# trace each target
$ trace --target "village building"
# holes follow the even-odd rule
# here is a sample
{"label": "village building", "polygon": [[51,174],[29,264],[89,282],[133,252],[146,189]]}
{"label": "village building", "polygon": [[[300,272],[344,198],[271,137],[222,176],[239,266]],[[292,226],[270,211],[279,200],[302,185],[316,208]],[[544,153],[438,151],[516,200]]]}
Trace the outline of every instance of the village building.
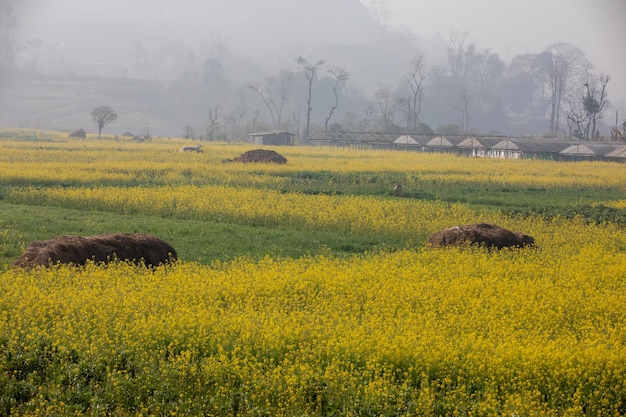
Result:
{"label": "village building", "polygon": [[425,146],[423,150],[430,152],[451,153],[455,153],[457,149],[457,145],[467,138],[455,136],[451,137],[437,136],[428,141]]}
{"label": "village building", "polygon": [[396,138],[393,142],[393,149],[399,150],[416,151],[423,151],[424,146],[432,139],[426,136],[420,135],[403,135]]}
{"label": "village building", "polygon": [[626,145],[618,145],[614,150],[606,154],[605,157],[608,161],[625,162],[626,162]]}
{"label": "village building", "polygon": [[591,160],[600,160],[626,162],[626,145],[621,143],[587,142],[578,140],[544,139],[521,137],[491,136],[452,136],[413,134],[395,134],[383,132],[374,132],[316,131],[309,139],[310,144],[317,145],[339,147],[348,147],[358,149],[381,149],[438,153],[450,153],[462,156],[488,158],[531,159],[562,161]]}
{"label": "village building", "polygon": [[494,146],[502,141],[504,139],[501,137],[469,137],[462,141],[456,146],[458,154],[466,156],[475,157],[487,157],[490,149]]}
{"label": "village building", "polygon": [[560,152],[569,146],[578,142],[574,141],[564,141],[552,139],[536,139],[514,138],[506,138],[492,147],[487,153],[488,157],[498,158],[521,159],[560,160]]}
{"label": "village building", "polygon": [[269,131],[250,133],[249,135],[253,144],[264,145],[274,145],[278,146],[287,145],[294,145],[294,140],[295,134],[291,133],[287,131],[283,131],[273,130],[274,131]]}
{"label": "village building", "polygon": [[615,151],[619,148],[625,146],[621,145],[604,143],[591,143],[588,142],[571,145],[564,149],[560,153],[560,160],[565,161],[590,160],[607,160],[607,156]]}

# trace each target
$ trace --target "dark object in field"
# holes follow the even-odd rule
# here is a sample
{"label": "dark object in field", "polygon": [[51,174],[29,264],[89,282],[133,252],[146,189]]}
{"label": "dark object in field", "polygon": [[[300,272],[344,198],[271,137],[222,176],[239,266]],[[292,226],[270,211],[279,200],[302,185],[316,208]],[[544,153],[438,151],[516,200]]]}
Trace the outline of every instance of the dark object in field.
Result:
{"label": "dark object in field", "polygon": [[255,150],[248,151],[237,157],[233,159],[234,162],[251,163],[261,162],[262,163],[271,163],[284,164],[288,161],[283,156],[272,150],[257,149]]}
{"label": "dark object in field", "polygon": [[11,268],[27,268],[39,266],[47,267],[58,263],[63,264],[85,265],[89,259],[96,263],[108,263],[116,260],[129,261],[139,265],[156,266],[173,262],[177,260],[177,254],[174,248],[163,240],[152,235],[135,233],[135,234],[116,233],[82,237],[78,236],[58,236],[49,240],[31,242],[24,253],[12,263]]}
{"label": "dark object in field", "polygon": [[84,129],[79,129],[69,133],[68,137],[71,138],[86,138],[86,133]]}
{"label": "dark object in field", "polygon": [[483,223],[478,223],[452,227],[439,232],[434,233],[429,239],[427,243],[435,247],[450,246],[470,245],[474,244],[489,247],[494,247],[500,249],[504,247],[522,247],[534,245],[534,237],[518,232],[508,230],[493,224]]}
{"label": "dark object in field", "polygon": [[180,152],[193,152],[202,153],[203,151],[201,144],[196,146],[183,146],[180,150]]}

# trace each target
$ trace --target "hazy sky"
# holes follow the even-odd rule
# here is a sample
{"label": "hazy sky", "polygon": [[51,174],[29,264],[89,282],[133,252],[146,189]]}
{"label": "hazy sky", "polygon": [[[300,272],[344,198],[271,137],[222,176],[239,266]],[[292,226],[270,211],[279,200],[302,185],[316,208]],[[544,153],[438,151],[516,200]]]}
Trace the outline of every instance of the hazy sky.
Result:
{"label": "hazy sky", "polygon": [[[493,49],[506,61],[518,54],[527,52],[534,53],[542,51],[548,45],[561,42],[571,43],[579,47],[598,71],[608,73],[611,77],[609,84],[609,93],[614,99],[619,97],[626,102],[626,29],[626,0],[374,0],[374,2],[385,2],[389,15],[388,23],[394,26],[405,26],[420,37],[430,37],[438,32],[447,40],[452,30],[468,33],[468,38],[480,49]],[[372,0],[360,0],[367,6],[371,6]]]}

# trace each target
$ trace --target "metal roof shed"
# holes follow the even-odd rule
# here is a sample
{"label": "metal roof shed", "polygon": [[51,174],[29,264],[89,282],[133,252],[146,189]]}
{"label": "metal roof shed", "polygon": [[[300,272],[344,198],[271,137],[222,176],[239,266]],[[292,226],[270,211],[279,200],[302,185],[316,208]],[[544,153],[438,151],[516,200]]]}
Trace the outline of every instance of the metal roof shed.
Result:
{"label": "metal roof shed", "polygon": [[448,137],[438,136],[428,141],[425,145],[425,149],[426,149],[432,152],[453,152],[456,150],[456,146],[466,138],[460,137]]}
{"label": "metal roof shed", "polygon": [[413,150],[422,150],[422,147],[431,139],[423,136],[401,135],[393,141],[393,145],[394,149]]}
{"label": "metal roof shed", "polygon": [[562,160],[603,160],[605,156],[614,151],[619,147],[619,145],[592,143],[581,143],[572,145],[562,150],[560,154]]}
{"label": "metal roof shed", "polygon": [[626,162],[626,145],[618,145],[617,148],[610,152],[605,155],[605,157],[609,160],[622,162]]}
{"label": "metal roof shed", "polygon": [[527,158],[549,160],[558,160],[561,151],[565,148],[572,144],[572,142],[553,140],[555,139],[537,140],[532,140],[520,138],[507,138],[492,147],[489,151],[489,156],[499,158],[514,158],[512,159]]}
{"label": "metal roof shed", "polygon": [[459,152],[467,156],[478,157],[483,157],[487,156],[487,150],[491,148],[495,145],[502,141],[502,138],[490,137],[468,137],[457,145]]}
{"label": "metal roof shed", "polygon": [[252,138],[252,143],[256,144],[265,145],[294,145],[294,136],[296,135],[287,131],[281,131],[275,130],[273,131],[268,131],[251,133],[248,135]]}

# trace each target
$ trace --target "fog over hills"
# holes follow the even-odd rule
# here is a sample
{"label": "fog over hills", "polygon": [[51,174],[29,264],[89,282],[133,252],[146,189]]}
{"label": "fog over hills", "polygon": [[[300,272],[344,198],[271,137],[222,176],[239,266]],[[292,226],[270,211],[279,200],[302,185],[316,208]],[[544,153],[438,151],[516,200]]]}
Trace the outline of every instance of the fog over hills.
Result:
{"label": "fog over hills", "polygon": [[[251,130],[277,128],[302,132],[307,103],[305,71],[296,61],[301,55],[310,65],[324,59],[314,79],[311,122],[317,130],[334,123],[334,128],[349,130],[388,130],[406,132],[415,128],[415,119],[433,129],[443,125],[461,125],[466,131],[545,134],[550,126],[540,80],[523,80],[521,59],[513,69],[497,55],[486,52],[490,45],[471,45],[461,36],[457,59],[477,62],[475,70],[486,71],[463,83],[466,98],[464,111],[459,111],[459,92],[450,72],[448,54],[452,33],[439,33],[423,39],[405,29],[387,27],[360,0],[267,0],[209,0],[106,0],[0,0],[3,25],[14,16],[13,39],[4,34],[4,60],[0,65],[0,121],[1,125],[72,130],[81,127],[93,132],[89,114],[96,105],[107,104],[116,110],[120,118],[107,129],[110,133],[135,132],[149,128],[156,135],[180,135],[184,128],[191,128],[197,138],[243,140]],[[408,111],[414,112],[406,98],[412,90],[407,82],[412,60],[423,57],[420,73],[424,75],[422,109],[411,122]],[[350,76],[336,85],[332,70],[344,69]],[[567,134],[564,120],[558,133]]]}

